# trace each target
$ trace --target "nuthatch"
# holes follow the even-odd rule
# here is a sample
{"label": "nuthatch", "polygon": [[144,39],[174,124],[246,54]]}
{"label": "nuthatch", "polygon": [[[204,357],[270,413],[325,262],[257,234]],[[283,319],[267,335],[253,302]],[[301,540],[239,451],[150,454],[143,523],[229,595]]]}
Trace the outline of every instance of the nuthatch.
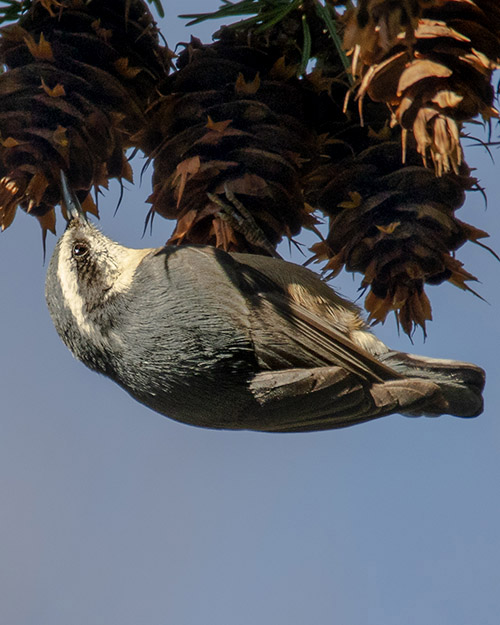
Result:
{"label": "nuthatch", "polygon": [[307,269],[279,259],[250,254],[230,253],[208,246],[188,245],[146,249],[130,249],[112,241],[86,220],[75,195],[68,188],[63,175],[63,195],[69,219],[68,227],[58,242],[49,265],[46,282],[46,299],[56,330],[77,359],[90,368],[111,378],[140,402],[158,412],[185,423],[212,428],[243,429],[278,432],[317,430],[347,426],[397,412],[412,416],[450,414],[463,417],[477,416],[482,410],[483,370],[473,364],[418,356],[390,350],[372,334],[356,306],[335,293],[317,275]]}

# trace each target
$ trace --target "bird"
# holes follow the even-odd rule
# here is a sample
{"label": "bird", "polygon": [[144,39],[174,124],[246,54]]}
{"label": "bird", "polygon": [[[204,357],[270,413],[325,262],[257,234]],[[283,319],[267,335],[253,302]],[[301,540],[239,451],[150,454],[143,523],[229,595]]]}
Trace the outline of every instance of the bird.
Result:
{"label": "bird", "polygon": [[299,432],[341,428],[396,413],[408,416],[478,416],[483,410],[484,371],[474,364],[410,354],[391,349],[375,336],[356,305],[335,292],[319,275],[306,268],[278,258],[256,254],[230,253],[208,245],[166,245],[159,248],[131,249],[112,240],[87,218],[64,173],[61,174],[61,192],[69,223],[55,246],[47,271],[45,292],[48,309],[58,334],[76,358],[91,369],[110,378],[141,403],[159,413],[186,424],[208,428],[270,432]]}

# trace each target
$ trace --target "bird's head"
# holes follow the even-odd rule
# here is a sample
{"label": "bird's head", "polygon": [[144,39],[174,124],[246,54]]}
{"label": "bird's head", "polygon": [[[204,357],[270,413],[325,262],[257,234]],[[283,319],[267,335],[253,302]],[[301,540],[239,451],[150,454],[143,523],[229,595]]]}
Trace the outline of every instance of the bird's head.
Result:
{"label": "bird's head", "polygon": [[112,311],[110,304],[114,297],[127,291],[130,287],[138,265],[144,257],[153,250],[147,249],[138,250],[123,246],[111,240],[88,220],[75,193],[68,186],[65,175],[61,174],[62,195],[68,217],[68,223],[65,231],[57,243],[50,261],[47,273],[45,291],[48,308],[57,331],[63,340],[78,358],[83,359],[79,352],[82,340],[90,341],[99,344],[103,342],[111,321],[109,317]]}

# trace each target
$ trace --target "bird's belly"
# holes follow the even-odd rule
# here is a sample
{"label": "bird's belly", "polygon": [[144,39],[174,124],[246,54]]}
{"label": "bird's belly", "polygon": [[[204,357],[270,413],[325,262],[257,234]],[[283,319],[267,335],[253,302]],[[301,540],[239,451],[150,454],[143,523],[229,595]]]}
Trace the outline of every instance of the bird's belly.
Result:
{"label": "bird's belly", "polygon": [[255,374],[257,366],[252,346],[248,341],[238,339],[234,334],[225,336],[221,333],[215,338],[205,331],[202,337],[192,329],[175,344],[159,337],[154,350],[143,351],[131,362],[126,350],[114,379],[137,400],[152,409],[171,418],[189,424],[213,428],[242,428],[238,416],[251,397],[249,382]]}
{"label": "bird's belly", "polygon": [[157,412],[173,419],[187,424],[210,428],[240,429],[246,427],[245,423],[241,421],[242,408],[251,401],[252,397],[249,388],[248,375],[239,371],[224,371],[222,376],[217,374],[217,370],[208,371],[200,370],[188,374],[184,371],[181,382],[176,377],[165,380],[163,376],[151,376],[148,388],[138,392],[131,392],[127,386],[122,385],[135,399]]}

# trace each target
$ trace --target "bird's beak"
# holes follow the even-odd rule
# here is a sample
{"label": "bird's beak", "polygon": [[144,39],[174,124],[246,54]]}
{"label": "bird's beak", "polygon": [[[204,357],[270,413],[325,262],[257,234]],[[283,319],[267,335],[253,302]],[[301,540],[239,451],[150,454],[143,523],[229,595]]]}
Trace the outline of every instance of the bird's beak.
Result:
{"label": "bird's beak", "polygon": [[68,221],[79,220],[88,223],[88,220],[78,198],[73,190],[69,186],[65,172],[62,169],[60,173],[62,193],[62,197],[66,210]]}

